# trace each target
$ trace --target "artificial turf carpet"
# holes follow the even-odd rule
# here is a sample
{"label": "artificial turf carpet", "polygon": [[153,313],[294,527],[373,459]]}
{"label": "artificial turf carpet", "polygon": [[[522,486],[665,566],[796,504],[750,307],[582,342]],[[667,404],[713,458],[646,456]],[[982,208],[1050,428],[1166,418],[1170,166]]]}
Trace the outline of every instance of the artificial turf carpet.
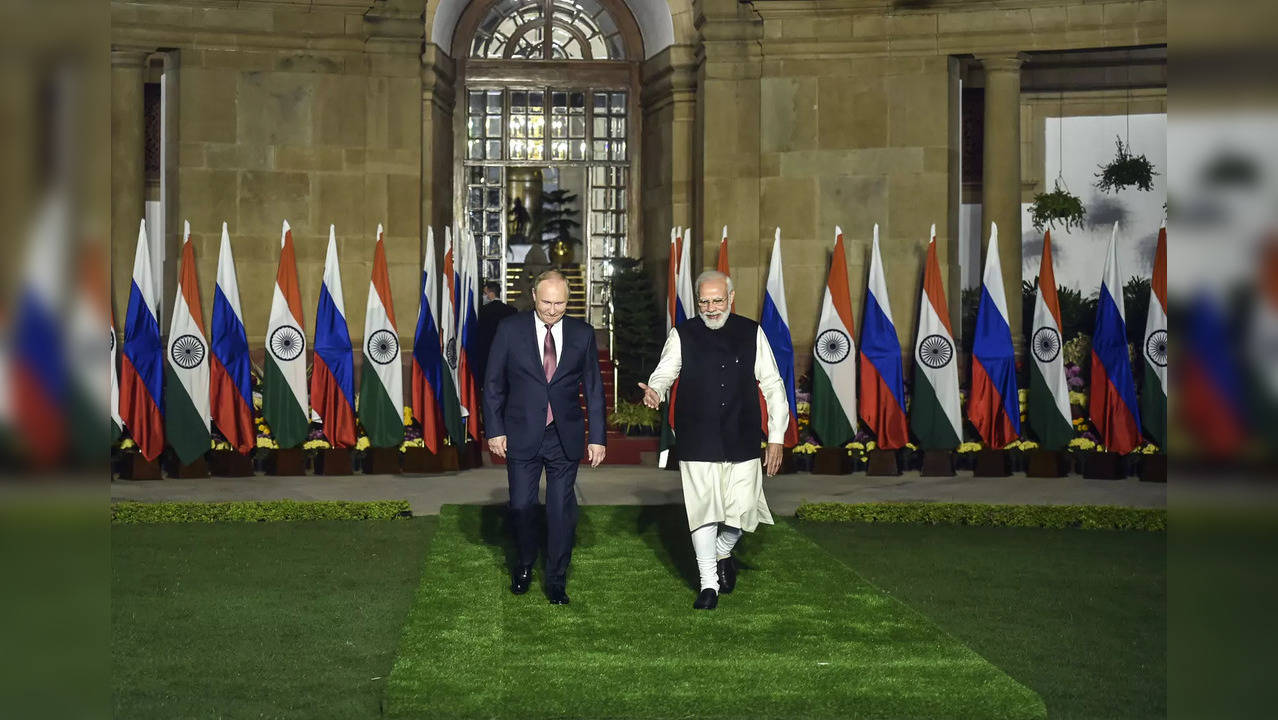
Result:
{"label": "artificial turf carpet", "polygon": [[582,507],[569,590],[571,606],[550,606],[536,589],[521,597],[508,593],[506,543],[501,507],[443,507],[387,687],[386,711],[397,717],[578,718],[1043,718],[1047,713],[1042,699],[910,608],[879,591],[789,525],[765,526],[743,539],[739,554],[743,567],[735,594],[723,596],[715,612],[692,612],[696,575],[682,506]]}

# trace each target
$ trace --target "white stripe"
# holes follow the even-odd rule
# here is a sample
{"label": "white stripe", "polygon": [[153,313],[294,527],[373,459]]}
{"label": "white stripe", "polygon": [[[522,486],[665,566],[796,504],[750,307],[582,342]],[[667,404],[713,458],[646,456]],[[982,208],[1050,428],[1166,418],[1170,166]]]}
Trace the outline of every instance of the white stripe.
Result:
{"label": "white stripe", "polygon": [[1121,319],[1126,323],[1122,289],[1121,275],[1118,265],[1116,250],[1116,241],[1118,222],[1115,220],[1107,253],[1106,261],[1103,275],[1101,292],[1108,290],[1111,299],[1114,303]]}
{"label": "white stripe", "polygon": [[[1069,402],[1067,378],[1065,374],[1063,356],[1063,345],[1058,351],[1052,360],[1045,362],[1039,359],[1033,348],[1033,334],[1029,340],[1031,345],[1030,351],[1050,393],[1057,411],[1066,423],[1072,422],[1072,415]],[[1032,328],[1031,332],[1035,334],[1042,328],[1049,328],[1055,330],[1059,342],[1063,343],[1063,335],[1043,296],[1043,285],[1040,281],[1035,303]],[[1040,264],[1039,276],[1041,281],[1042,273],[1042,265]]]}
{"label": "white stripe", "polygon": [[998,252],[998,232],[996,224],[992,222],[983,280],[983,285],[1005,322],[1010,324]]}
{"label": "white stripe", "polygon": [[[184,287],[181,281],[183,268],[179,268],[178,282],[170,326],[166,360],[200,417],[206,431],[210,428],[211,409],[210,404],[210,382],[209,357],[211,350],[207,339],[198,326],[184,295]],[[184,368],[175,362],[173,349],[175,343],[185,335],[195,336],[203,345],[204,356],[199,364],[193,368]],[[189,222],[184,225],[184,245],[190,243]],[[179,253],[179,258],[184,257],[184,253]]]}
{"label": "white stripe", "polygon": [[[817,362],[817,368],[825,374],[835,394],[836,399],[847,421],[854,432],[858,429],[858,415],[856,411],[857,392],[856,375],[857,370],[856,357],[856,344],[851,329],[845,326],[835,307],[828,279],[827,280],[820,317],[815,337],[818,341],[827,330],[838,330],[846,336],[849,343],[848,351],[845,357],[837,363],[828,363],[815,348],[813,355]],[[842,230],[836,225],[835,232],[835,249]],[[831,266],[836,261],[832,257]]]}
{"label": "white stripe", "polygon": [[223,222],[217,274],[217,284],[221,289],[236,318],[243,324],[243,319],[234,262],[226,223]]}
{"label": "white stripe", "polygon": [[152,317],[158,321],[158,301],[155,296],[150,255],[145,220],[141,220],[136,248],[132,279],[139,289],[144,302]]}
{"label": "white stripe", "polygon": [[879,226],[876,222],[874,228],[871,264],[868,290],[875,299],[889,323],[895,330],[886,284],[879,243]]}
{"label": "white stripe", "polygon": [[775,232],[774,245],[770,261],[769,272],[766,287],[765,294],[771,298],[784,325],[789,329],[788,314],[785,296],[780,241],[782,235],[778,226]]}
{"label": "white stripe", "polygon": [[[378,290],[372,276],[370,276],[364,329],[363,350],[366,361],[370,363],[381,382],[382,388],[391,404],[402,415],[404,405],[403,400],[401,351],[397,329],[392,321]],[[369,341],[374,334],[383,330],[395,335],[396,345],[394,357],[384,364],[373,360],[369,356]],[[384,247],[382,225],[378,225],[376,245]],[[377,271],[375,262],[372,271]]]}
{"label": "white stripe", "polygon": [[323,285],[327,288],[341,318],[345,323],[345,315],[343,295],[335,235],[335,226],[330,224],[330,231],[323,276]]}

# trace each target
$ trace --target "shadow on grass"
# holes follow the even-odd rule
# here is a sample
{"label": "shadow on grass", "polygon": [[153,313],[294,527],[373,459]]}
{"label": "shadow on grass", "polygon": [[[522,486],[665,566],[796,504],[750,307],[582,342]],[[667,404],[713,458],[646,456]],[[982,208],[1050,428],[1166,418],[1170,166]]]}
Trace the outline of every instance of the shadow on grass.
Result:
{"label": "shadow on grass", "polygon": [[[478,526],[475,526],[464,517],[461,521],[463,531],[469,542],[487,547],[493,560],[493,566],[502,575],[508,574],[518,561],[517,552],[508,519],[508,504],[486,504],[480,509]],[[544,505],[539,503],[535,509],[534,526],[539,539],[537,560],[534,565],[535,577],[545,577],[545,559],[547,551],[546,515]],[[589,514],[579,512],[575,536],[574,551],[593,546],[597,540],[597,533]],[[571,561],[566,578],[571,582],[572,570]]]}
{"label": "shadow on grass", "polygon": [[691,545],[686,512],[682,505],[652,505],[642,507],[638,514],[636,531],[652,551],[657,561],[670,572],[671,576],[682,579],[689,589],[695,591],[700,588],[700,577]]}

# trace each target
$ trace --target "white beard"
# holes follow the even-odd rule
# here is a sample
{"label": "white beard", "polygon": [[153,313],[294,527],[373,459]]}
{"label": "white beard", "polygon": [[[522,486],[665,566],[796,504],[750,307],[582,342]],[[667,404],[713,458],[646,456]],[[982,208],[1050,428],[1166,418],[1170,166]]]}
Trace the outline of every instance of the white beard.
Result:
{"label": "white beard", "polygon": [[726,324],[729,314],[729,313],[725,311],[720,313],[717,320],[713,320],[705,313],[701,313],[700,316],[704,323],[709,329],[714,330],[720,329]]}

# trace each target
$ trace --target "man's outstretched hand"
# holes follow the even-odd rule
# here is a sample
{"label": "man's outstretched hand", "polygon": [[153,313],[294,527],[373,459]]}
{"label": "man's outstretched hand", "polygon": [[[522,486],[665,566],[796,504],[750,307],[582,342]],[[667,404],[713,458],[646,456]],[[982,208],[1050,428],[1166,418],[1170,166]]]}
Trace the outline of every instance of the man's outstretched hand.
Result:
{"label": "man's outstretched hand", "polygon": [[488,438],[488,446],[491,453],[498,458],[505,458],[507,449],[507,436],[501,436]]}
{"label": "man's outstretched hand", "polygon": [[587,447],[587,456],[592,468],[598,467],[604,461],[606,453],[606,446],[598,444],[589,444]]}
{"label": "man's outstretched hand", "polygon": [[644,392],[643,404],[652,409],[657,409],[660,404],[660,398],[656,392],[646,384],[640,381],[638,385]]}
{"label": "man's outstretched hand", "polygon": [[782,459],[782,445],[778,443],[768,443],[765,453],[764,466],[767,475],[771,476],[776,475],[780,468]]}

